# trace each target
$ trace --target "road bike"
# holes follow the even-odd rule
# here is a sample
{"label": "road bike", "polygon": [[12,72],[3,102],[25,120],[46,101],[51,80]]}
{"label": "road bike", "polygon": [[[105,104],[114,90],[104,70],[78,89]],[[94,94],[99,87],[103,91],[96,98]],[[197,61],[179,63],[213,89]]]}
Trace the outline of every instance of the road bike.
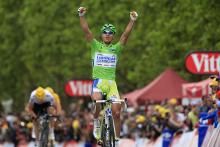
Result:
{"label": "road bike", "polygon": [[39,116],[38,121],[39,121],[40,129],[39,134],[40,132],[39,143],[39,147],[54,147],[54,142],[50,140],[49,139],[49,128],[50,130],[49,124],[52,118],[56,117],[57,116],[53,116],[46,114]]}
{"label": "road bike", "polygon": [[111,107],[113,103],[124,103],[124,110],[128,109],[127,108],[127,100],[126,98],[124,99],[118,99],[100,100],[95,100],[94,103],[99,103],[103,105],[104,109],[103,108],[104,114],[102,115],[101,122],[101,139],[97,141],[99,145],[102,145],[102,147],[115,147],[115,129],[114,122],[113,118],[112,111]]}

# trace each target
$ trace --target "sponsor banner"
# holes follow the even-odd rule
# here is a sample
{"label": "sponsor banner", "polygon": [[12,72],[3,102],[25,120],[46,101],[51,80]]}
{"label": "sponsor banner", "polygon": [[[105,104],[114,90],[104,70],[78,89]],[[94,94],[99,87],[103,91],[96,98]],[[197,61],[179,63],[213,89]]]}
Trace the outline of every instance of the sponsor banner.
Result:
{"label": "sponsor banner", "polygon": [[91,95],[92,87],[92,80],[72,80],[68,82],[67,83],[65,86],[65,91],[68,96],[89,96]]}
{"label": "sponsor banner", "polygon": [[185,65],[188,71],[194,74],[218,74],[220,71],[220,52],[214,52],[209,51],[205,52],[193,52],[188,55],[187,56],[185,59]]}
{"label": "sponsor banner", "polygon": [[97,53],[96,52],[94,62],[94,66],[98,66],[112,68],[116,67],[117,57],[117,56],[113,54]]}

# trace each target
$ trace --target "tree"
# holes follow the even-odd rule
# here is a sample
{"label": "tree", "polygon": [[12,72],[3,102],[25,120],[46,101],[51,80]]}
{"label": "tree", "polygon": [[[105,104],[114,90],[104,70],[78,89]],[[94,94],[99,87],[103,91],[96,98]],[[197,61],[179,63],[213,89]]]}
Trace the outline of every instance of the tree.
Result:
{"label": "tree", "polygon": [[80,2],[76,1],[58,0],[33,1],[25,0],[21,1],[11,0],[0,2],[0,14],[1,18],[0,27],[0,69],[0,99],[13,98],[22,111],[24,103],[28,100],[31,91],[38,86],[51,86],[60,94],[62,98],[66,97],[63,88],[66,82],[71,79],[91,79],[90,53],[90,49],[84,38],[83,33],[80,28],[77,10],[79,6],[84,6],[88,8],[88,12],[86,15],[89,25],[96,38],[99,39],[101,26],[106,23],[112,23],[117,27],[116,42],[124,30],[129,20],[129,11],[136,10],[139,14],[139,18],[129,39],[128,43],[122,52],[117,73],[117,82],[119,86],[119,90],[123,93],[146,85],[166,68],[171,67],[177,71],[186,79],[190,81],[195,81],[203,78],[203,76],[191,75],[185,70],[184,63],[184,56],[191,51],[205,49],[214,50],[218,50],[220,46],[220,29],[218,26],[220,19],[218,11],[220,4],[217,0],[190,1],[172,0],[157,1],[153,0],[143,0],[135,1],[121,0],[117,1],[109,0],[84,1]]}

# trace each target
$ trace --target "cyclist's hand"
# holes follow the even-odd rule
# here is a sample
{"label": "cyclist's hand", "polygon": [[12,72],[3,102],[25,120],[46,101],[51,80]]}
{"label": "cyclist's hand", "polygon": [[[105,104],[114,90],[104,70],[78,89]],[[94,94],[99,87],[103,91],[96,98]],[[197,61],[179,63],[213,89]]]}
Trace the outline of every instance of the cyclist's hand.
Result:
{"label": "cyclist's hand", "polygon": [[84,7],[80,7],[79,6],[78,11],[79,16],[84,16],[86,12],[86,8]]}
{"label": "cyclist's hand", "polygon": [[138,16],[137,12],[135,11],[131,11],[130,14],[130,19],[134,21],[136,21]]}

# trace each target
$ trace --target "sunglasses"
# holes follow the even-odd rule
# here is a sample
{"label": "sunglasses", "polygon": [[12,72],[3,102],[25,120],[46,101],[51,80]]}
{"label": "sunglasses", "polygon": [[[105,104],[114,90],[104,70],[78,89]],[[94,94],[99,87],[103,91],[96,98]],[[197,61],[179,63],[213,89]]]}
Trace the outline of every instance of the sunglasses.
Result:
{"label": "sunglasses", "polygon": [[109,35],[113,35],[114,33],[111,31],[103,31],[103,34]]}

